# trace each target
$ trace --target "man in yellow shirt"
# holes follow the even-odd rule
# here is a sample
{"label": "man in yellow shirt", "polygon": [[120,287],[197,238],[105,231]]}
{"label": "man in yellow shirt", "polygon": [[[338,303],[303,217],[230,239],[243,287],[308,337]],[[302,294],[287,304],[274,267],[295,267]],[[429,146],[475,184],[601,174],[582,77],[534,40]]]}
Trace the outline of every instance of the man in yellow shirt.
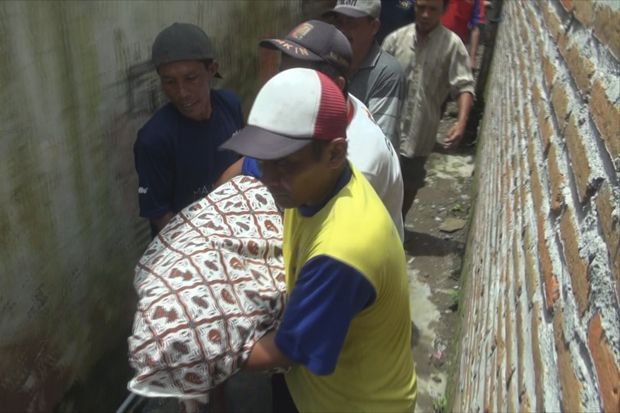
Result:
{"label": "man in yellow shirt", "polygon": [[347,106],[340,88],[324,74],[310,69],[296,68],[283,71],[266,83],[257,96],[248,120],[248,126],[225,142],[222,147],[260,160],[263,181],[281,207],[285,208],[283,249],[288,297],[288,302],[279,329],[265,335],[255,344],[244,366],[250,370],[292,366],[284,379],[295,409],[302,411],[412,411],[415,405],[416,383],[411,345],[411,320],[404,254],[399,236],[382,202],[362,174],[347,161]]}

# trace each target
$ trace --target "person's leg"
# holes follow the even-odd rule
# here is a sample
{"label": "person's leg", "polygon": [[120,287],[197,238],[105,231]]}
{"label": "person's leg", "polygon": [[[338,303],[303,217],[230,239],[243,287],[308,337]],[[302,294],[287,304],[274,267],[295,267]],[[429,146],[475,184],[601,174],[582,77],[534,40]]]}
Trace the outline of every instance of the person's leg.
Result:
{"label": "person's leg", "polygon": [[425,164],[428,157],[417,157],[409,158],[402,156],[400,157],[402,176],[403,174],[404,193],[402,210],[403,220],[405,220],[408,212],[412,205],[419,189],[424,186],[426,174]]}
{"label": "person's leg", "polygon": [[272,387],[272,404],[274,413],[299,413],[290,394],[283,374],[274,374],[271,379]]}

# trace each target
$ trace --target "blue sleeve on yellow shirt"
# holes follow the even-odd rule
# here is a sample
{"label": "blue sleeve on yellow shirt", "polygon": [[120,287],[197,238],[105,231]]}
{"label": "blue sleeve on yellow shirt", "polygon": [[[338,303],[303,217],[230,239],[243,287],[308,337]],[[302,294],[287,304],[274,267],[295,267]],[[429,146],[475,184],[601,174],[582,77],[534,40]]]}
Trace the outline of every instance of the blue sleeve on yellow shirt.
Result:
{"label": "blue sleeve on yellow shirt", "polygon": [[242,166],[242,174],[244,175],[251,176],[257,179],[260,179],[262,175],[258,161],[254,158],[246,156],[243,161]]}
{"label": "blue sleeve on yellow shirt", "polygon": [[313,258],[303,266],[287,304],[282,323],[276,334],[275,341],[279,349],[292,361],[302,364],[317,376],[331,374],[334,370],[352,319],[361,311],[374,302],[376,294],[373,286],[360,272],[347,264],[325,255],[321,255]]}

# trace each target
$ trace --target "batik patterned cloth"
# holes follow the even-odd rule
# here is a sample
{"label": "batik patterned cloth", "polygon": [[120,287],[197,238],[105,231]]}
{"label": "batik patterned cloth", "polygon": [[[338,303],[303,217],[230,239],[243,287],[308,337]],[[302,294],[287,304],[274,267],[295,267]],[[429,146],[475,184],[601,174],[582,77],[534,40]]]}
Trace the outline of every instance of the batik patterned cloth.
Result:
{"label": "batik patterned cloth", "polygon": [[128,385],[129,390],[143,396],[191,398],[200,396],[238,371],[258,339],[277,326],[285,305],[285,289],[282,256],[282,218],[268,189],[252,177],[237,177],[178,213],[148,247],[136,267],[135,285],[139,300],[129,344],[129,361],[137,373]]}

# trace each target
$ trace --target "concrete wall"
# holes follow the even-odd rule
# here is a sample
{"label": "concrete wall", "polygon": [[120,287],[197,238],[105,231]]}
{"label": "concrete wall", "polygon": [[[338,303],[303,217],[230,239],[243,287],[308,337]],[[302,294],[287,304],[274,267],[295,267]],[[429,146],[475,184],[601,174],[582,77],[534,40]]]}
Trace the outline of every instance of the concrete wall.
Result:
{"label": "concrete wall", "polygon": [[540,0],[536,1],[505,1],[486,97],[486,106],[477,158],[477,201],[470,232],[460,368],[454,411],[620,411],[620,184],[620,1]]}
{"label": "concrete wall", "polygon": [[137,130],[162,100],[156,77],[147,64],[151,43],[157,32],[174,21],[195,22],[207,30],[220,50],[221,73],[226,78],[215,86],[232,88],[242,95],[247,105],[258,88],[257,40],[268,35],[283,35],[299,17],[301,2],[294,1],[245,1],[150,2],[134,1],[6,1],[0,2],[0,117],[0,363],[0,411],[50,411],[73,383],[85,380],[105,352],[125,341],[133,313],[133,267],[149,238],[147,226],[137,215],[136,177],[133,167],[132,147]]}

